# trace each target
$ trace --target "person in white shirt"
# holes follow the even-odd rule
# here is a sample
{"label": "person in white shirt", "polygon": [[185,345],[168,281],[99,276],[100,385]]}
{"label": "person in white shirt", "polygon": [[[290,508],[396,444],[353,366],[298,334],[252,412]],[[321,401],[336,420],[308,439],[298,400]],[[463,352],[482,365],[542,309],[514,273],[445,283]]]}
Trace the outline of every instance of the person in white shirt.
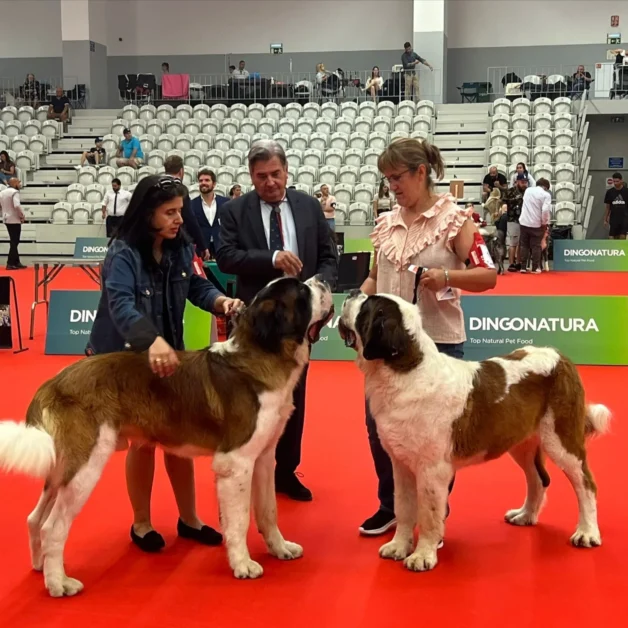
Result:
{"label": "person in white shirt", "polygon": [[14,177],[7,182],[9,186],[0,193],[0,212],[9,235],[10,243],[6,269],[9,270],[18,270],[26,268],[20,261],[18,249],[21,235],[21,227],[25,217],[21,204],[19,192],[21,185],[20,181]]}
{"label": "person in white shirt", "polygon": [[249,78],[249,72],[245,68],[245,61],[241,60],[239,63],[239,68],[232,72],[232,76],[234,79],[243,80]]}
{"label": "person in white shirt", "polygon": [[521,272],[526,274],[528,257],[532,254],[532,272],[536,274],[541,273],[541,256],[547,236],[551,211],[550,182],[542,177],[536,183],[536,187],[529,188],[525,191],[519,223],[520,227],[520,248]]}
{"label": "person in white shirt", "polygon": [[121,222],[125,212],[128,207],[132,197],[131,193],[121,188],[121,181],[117,178],[112,179],[112,189],[105,196],[103,202],[102,213],[103,217],[106,221],[106,234],[108,238],[112,237]]}

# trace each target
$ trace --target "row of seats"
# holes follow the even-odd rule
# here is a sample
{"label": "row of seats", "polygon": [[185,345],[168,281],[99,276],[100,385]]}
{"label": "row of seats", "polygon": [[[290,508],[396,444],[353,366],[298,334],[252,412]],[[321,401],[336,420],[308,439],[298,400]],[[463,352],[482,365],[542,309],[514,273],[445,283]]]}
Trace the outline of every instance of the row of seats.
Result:
{"label": "row of seats", "polygon": [[543,130],[575,129],[577,117],[569,113],[560,113],[553,115],[549,113],[538,113],[533,115],[521,113],[511,115],[507,114],[496,114],[491,117],[491,130],[532,130],[536,131]]}
{"label": "row of seats", "polygon": [[2,147],[2,143],[0,139],[0,150],[6,150],[11,160],[16,165],[16,173],[23,185],[27,182],[24,176],[25,173],[39,169],[39,154],[29,150],[24,150],[17,153],[14,150]]}
{"label": "row of seats", "polygon": [[490,133],[490,146],[573,146],[577,136],[575,132],[569,129],[562,129],[554,131],[549,130],[537,130],[532,133],[528,130],[514,130],[511,132],[507,130],[495,130]]}
{"label": "row of seats", "polygon": [[496,99],[493,103],[492,108],[492,114],[527,114],[532,113],[536,114],[543,113],[552,113],[556,114],[572,112],[572,99],[565,97],[560,97],[553,101],[545,97],[540,97],[533,101],[521,96],[513,101],[505,98]]}
{"label": "row of seats", "polygon": [[433,118],[424,115],[408,116],[399,115],[393,118],[379,116],[372,118],[359,116],[355,118],[341,117],[333,119],[324,117],[314,118],[303,117],[298,119],[286,118],[276,121],[270,118],[256,119],[252,118],[205,119],[207,120],[192,119],[185,121],[174,119],[167,122],[157,119],[147,121],[140,119],[129,122],[121,118],[114,121],[111,128],[111,134],[121,136],[125,128],[129,128],[134,135],[139,136],[146,134],[157,136],[167,134],[175,137],[183,134],[195,136],[201,133],[213,136],[222,133],[233,136],[240,134],[252,136],[258,133],[272,134],[276,132],[291,135],[297,133],[308,135],[315,133],[330,135],[336,132],[350,133],[355,132],[369,133],[373,131],[385,133],[400,131],[408,133],[412,131],[424,131],[428,133],[433,130]]}
{"label": "row of seats", "polygon": [[[577,169],[573,164],[563,163],[555,166],[551,164],[536,164],[530,168],[530,172],[535,180],[542,178],[549,180],[551,184],[564,182],[577,183]],[[516,164],[512,164],[508,171],[506,165],[501,163],[494,164],[501,173],[510,181],[516,170]]]}
{"label": "row of seats", "polygon": [[62,124],[55,120],[45,120],[47,121],[31,120],[26,122],[22,122],[18,120],[14,120],[6,122],[0,122],[0,134],[11,138],[23,134],[29,137],[42,134],[53,139],[60,137],[62,129]]}
{"label": "row of seats", "polygon": [[500,163],[505,165],[522,162],[526,164],[543,164],[550,163],[554,164],[569,163],[574,163],[576,156],[575,150],[570,146],[558,146],[555,148],[551,146],[538,146],[531,150],[525,146],[513,146],[511,149],[503,146],[493,146],[489,152],[489,164],[494,165]]}
{"label": "row of seats", "polygon": [[36,110],[30,106],[21,106],[19,109],[13,106],[5,106],[0,112],[0,122],[5,123],[16,120],[25,123],[31,120],[37,120],[43,123],[43,122],[47,121],[49,106],[41,106]]}
{"label": "row of seats", "polygon": [[31,136],[23,135],[18,135],[11,137],[4,135],[0,135],[0,150],[10,150],[17,154],[22,151],[29,150],[37,154],[45,154],[52,151],[52,138],[41,134]]}
{"label": "row of seats", "polygon": [[312,102],[304,105],[297,103],[289,103],[285,107],[277,103],[272,103],[265,106],[258,103],[247,105],[237,103],[228,107],[222,103],[211,106],[200,104],[194,107],[183,104],[175,108],[166,104],[158,107],[148,104],[141,107],[134,105],[127,105],[123,109],[121,118],[129,122],[138,119],[147,121],[158,119],[166,122],[174,118],[184,122],[193,118],[202,120],[210,118],[223,120],[227,118],[243,119],[248,118],[258,119],[269,118],[278,121],[282,119],[316,118],[323,117],[334,119],[340,117],[355,118],[359,116],[373,118],[379,116],[393,118],[397,115],[413,116],[418,114],[434,118],[435,108],[433,101],[425,100],[416,103],[406,100],[396,105],[389,101],[382,101],[377,104],[371,101],[366,101],[359,104],[352,102],[346,102],[339,105],[332,102],[327,102],[321,105]]}

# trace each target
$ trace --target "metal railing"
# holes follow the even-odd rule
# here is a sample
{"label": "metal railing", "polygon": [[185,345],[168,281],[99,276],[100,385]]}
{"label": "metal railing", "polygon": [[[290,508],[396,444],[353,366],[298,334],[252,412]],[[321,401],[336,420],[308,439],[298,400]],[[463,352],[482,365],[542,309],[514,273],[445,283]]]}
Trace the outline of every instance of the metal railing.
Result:
{"label": "metal railing", "polygon": [[[190,90],[182,94],[164,95],[162,86],[156,82],[161,78],[151,74],[123,75],[118,77],[119,100],[128,104],[143,104],[151,102],[204,103],[212,104],[255,103],[266,104],[270,102],[288,103],[333,102],[376,100],[402,101],[406,96],[405,91],[406,82],[404,73],[381,71],[381,81],[377,82],[374,96],[370,88],[366,90],[371,74],[371,70],[326,72],[324,76],[306,72],[277,73],[267,74],[251,73],[247,79],[236,78],[230,74],[189,74]],[[422,69],[419,76],[419,93],[416,99],[424,99],[442,102],[442,70]]]}
{"label": "metal railing", "polygon": [[79,87],[77,77],[73,76],[49,76],[45,77],[35,77],[36,86],[32,91],[26,90],[25,81],[18,81],[14,78],[0,78],[0,107],[9,105],[19,107],[25,105],[33,106],[47,104],[55,94],[57,87],[63,87],[65,93],[72,102],[86,99],[86,93],[85,86]]}

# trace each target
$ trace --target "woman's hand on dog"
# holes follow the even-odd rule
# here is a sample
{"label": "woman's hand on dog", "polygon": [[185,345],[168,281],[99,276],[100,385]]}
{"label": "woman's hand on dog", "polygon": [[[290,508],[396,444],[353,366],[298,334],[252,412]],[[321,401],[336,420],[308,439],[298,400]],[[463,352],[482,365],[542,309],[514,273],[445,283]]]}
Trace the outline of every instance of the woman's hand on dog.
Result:
{"label": "woman's hand on dog", "polygon": [[446,287],[446,276],[444,270],[440,269],[430,269],[423,272],[420,281],[420,286],[436,292],[440,291]]}
{"label": "woman's hand on dog", "polygon": [[223,313],[227,316],[232,316],[236,314],[244,307],[244,303],[239,299],[234,299],[226,297],[220,297],[215,304],[215,308],[217,312]]}
{"label": "woman's hand on dog", "polygon": [[152,371],[156,374],[163,378],[172,375],[180,363],[177,354],[167,342],[162,337],[158,336],[150,347],[148,351],[149,364]]}

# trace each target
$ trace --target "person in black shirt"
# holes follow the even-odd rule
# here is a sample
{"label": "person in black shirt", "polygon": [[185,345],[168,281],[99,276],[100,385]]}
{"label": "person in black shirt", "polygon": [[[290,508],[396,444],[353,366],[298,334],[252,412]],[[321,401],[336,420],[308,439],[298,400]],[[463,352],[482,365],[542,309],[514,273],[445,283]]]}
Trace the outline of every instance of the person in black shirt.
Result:
{"label": "person in black shirt", "polygon": [[95,146],[88,151],[83,152],[81,159],[81,167],[85,165],[86,162],[91,165],[95,165],[106,164],[106,152],[102,146],[102,138],[98,137],[95,140]]}
{"label": "person in black shirt", "polygon": [[609,229],[609,239],[620,239],[625,240],[628,232],[628,189],[625,187],[621,173],[617,172],[613,174],[613,187],[608,190],[604,199],[606,210],[604,222],[605,226]]}
{"label": "person in black shirt", "polygon": [[57,87],[56,92],[56,96],[52,97],[47,116],[49,120],[57,120],[64,123],[68,121],[70,108],[70,102],[61,87]]}
{"label": "person in black shirt", "polygon": [[487,200],[490,193],[495,187],[499,188],[502,193],[507,189],[507,183],[506,178],[503,174],[498,172],[497,167],[491,166],[488,174],[484,177],[483,184],[483,202]]}

